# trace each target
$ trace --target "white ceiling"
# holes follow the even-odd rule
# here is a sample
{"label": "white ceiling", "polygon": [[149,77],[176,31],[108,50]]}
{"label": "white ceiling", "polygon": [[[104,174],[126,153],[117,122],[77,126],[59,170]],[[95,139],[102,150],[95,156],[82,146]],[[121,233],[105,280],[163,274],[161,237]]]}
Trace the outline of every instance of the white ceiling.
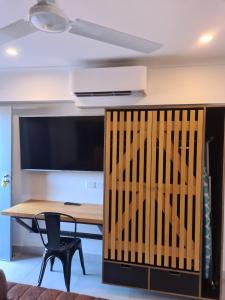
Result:
{"label": "white ceiling", "polygon": [[[93,22],[121,31],[162,43],[163,47],[158,51],[147,56],[137,52],[106,44],[67,33],[55,34],[50,34],[39,32],[11,43],[9,43],[4,46],[0,47],[0,68],[29,67],[62,66],[75,66],[83,63],[101,60],[120,61],[126,59],[130,60],[139,58],[156,60],[163,59],[171,59],[183,58],[188,59],[211,58],[225,58],[225,0],[58,0],[58,4],[64,10],[71,20],[78,18],[84,19]],[[0,27],[3,27],[10,23],[22,18],[27,18],[29,8],[36,3],[32,0],[0,0]],[[199,36],[206,32],[211,32],[215,35],[215,39],[211,44],[202,46],[198,42]],[[7,57],[4,52],[5,48],[10,46],[20,49],[18,57]]]}

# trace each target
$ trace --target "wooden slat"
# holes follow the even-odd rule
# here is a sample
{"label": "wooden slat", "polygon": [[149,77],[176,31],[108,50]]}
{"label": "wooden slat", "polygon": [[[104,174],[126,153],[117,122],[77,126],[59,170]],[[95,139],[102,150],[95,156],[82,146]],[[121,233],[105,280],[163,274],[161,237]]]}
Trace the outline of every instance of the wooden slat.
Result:
{"label": "wooden slat", "polygon": [[203,134],[203,119],[204,117],[203,110],[198,110],[198,120],[197,141],[197,146],[196,173],[196,197],[195,218],[195,242],[194,259],[195,257],[194,264],[194,270],[199,272],[200,268],[200,250],[201,228],[201,202],[202,180],[202,156]]}
{"label": "wooden slat", "polygon": [[135,258],[136,246],[135,248],[136,242],[136,227],[137,225],[136,220],[137,200],[137,152],[139,147],[138,136],[138,113],[136,110],[133,114],[133,146],[133,154],[132,175],[132,195],[131,212],[132,210],[131,217],[131,262],[135,262]]}
{"label": "wooden slat", "polygon": [[[174,129],[174,133],[173,152],[173,187],[176,187],[178,183],[178,159],[179,139],[179,131],[177,126],[176,126],[179,121],[179,117],[180,111],[175,111]],[[177,231],[178,231],[176,219],[177,217],[177,192],[175,188],[173,188],[172,195],[172,249],[176,249],[177,245]],[[172,251],[172,267],[176,269],[176,256]]]}
{"label": "wooden slat", "polygon": [[150,264],[154,264],[154,255],[155,235],[155,207],[156,195],[156,191],[153,187],[155,186],[156,176],[156,149],[157,143],[156,145],[157,137],[157,111],[153,111],[152,114],[152,150],[151,169],[151,190],[150,194],[151,199],[150,222]]}
{"label": "wooden slat", "polygon": [[186,240],[187,237],[185,227],[185,196],[186,186],[185,182],[187,181],[186,162],[187,132],[186,127],[187,129],[187,110],[182,111],[182,125],[181,146],[181,169],[180,176],[181,180],[180,201],[180,216],[179,237],[180,241],[179,248],[179,267],[180,269],[184,269],[184,256],[185,248],[184,248],[187,243]]}
{"label": "wooden slat", "polygon": [[111,213],[111,258],[113,261],[116,257],[115,256],[115,251],[116,231],[116,204],[117,184],[117,167],[116,169],[117,163],[117,122],[118,114],[115,110],[113,113],[113,133],[112,150],[112,154],[111,152],[112,158],[112,186]]}
{"label": "wooden slat", "polygon": [[[158,206],[157,213],[157,265],[160,266],[162,265],[162,218],[163,202],[164,198],[163,195],[163,191],[160,189],[158,189],[157,196],[157,202]],[[159,142],[158,161],[158,185],[164,184],[163,183],[163,170],[164,166],[163,162],[164,146],[164,116],[165,112],[164,111],[160,111],[159,122],[159,134],[158,138]]]}
{"label": "wooden slat", "polygon": [[170,202],[171,184],[170,185],[171,165],[171,132],[172,128],[171,127],[172,111],[168,111],[167,113],[166,132],[166,168],[165,197],[165,219],[164,242],[165,245],[164,250],[164,266],[168,267],[169,265],[169,237],[170,229],[169,231],[170,219],[171,207]]}
{"label": "wooden slat", "polygon": [[105,182],[104,209],[104,258],[108,260],[108,245],[109,225],[109,196],[110,176],[110,151],[111,153],[110,146],[110,132],[111,114],[110,112],[106,112],[105,119],[106,126],[105,127],[105,168]]}
{"label": "wooden slat", "polygon": [[187,220],[187,270],[191,270],[192,268],[193,251],[191,246],[192,244],[192,230],[193,226],[192,222],[193,216],[193,180],[192,182],[194,167],[194,129],[193,125],[195,118],[195,111],[191,109],[190,114],[190,119],[189,140],[189,158],[188,179],[188,208],[187,215],[188,213]]}
{"label": "wooden slat", "polygon": [[148,264],[150,263],[150,191],[151,171],[151,155],[152,147],[151,142],[152,118],[152,111],[148,111],[147,118],[147,134],[146,138],[147,142],[146,151],[147,152],[146,159],[146,188],[145,192],[146,206],[146,210],[145,214],[146,218],[145,223],[145,263]]}
{"label": "wooden slat", "polygon": [[139,195],[138,204],[138,263],[142,263],[143,259],[143,249],[142,245],[143,241],[143,212],[144,192],[143,188],[144,176],[144,152],[145,132],[145,111],[141,111],[140,118],[140,135],[139,158],[139,192],[138,197]]}
{"label": "wooden slat", "polygon": [[129,208],[130,188],[130,162],[131,156],[130,158],[131,148],[131,113],[132,112],[128,111],[126,117],[127,117],[126,122],[126,156],[125,167],[126,165],[125,172],[125,211],[124,216],[125,220],[124,225],[125,223],[124,230],[124,239],[125,243],[124,256],[124,261],[128,261],[129,257],[128,256],[128,252],[129,232]]}
{"label": "wooden slat", "polygon": [[118,183],[118,221],[117,236],[118,240],[117,255],[117,260],[121,261],[122,259],[122,240],[123,220],[123,215],[122,217],[123,211],[123,179],[124,159],[123,161],[124,155],[124,112],[120,110],[120,116],[119,137],[119,169],[118,178],[119,182]]}

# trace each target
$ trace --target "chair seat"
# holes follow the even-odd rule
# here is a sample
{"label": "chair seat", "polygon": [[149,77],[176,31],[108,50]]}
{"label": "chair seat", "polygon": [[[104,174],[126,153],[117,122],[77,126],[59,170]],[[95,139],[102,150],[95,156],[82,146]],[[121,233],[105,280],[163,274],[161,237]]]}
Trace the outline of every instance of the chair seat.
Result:
{"label": "chair seat", "polygon": [[77,246],[80,242],[81,244],[81,239],[79,238],[62,237],[61,237],[60,240],[60,248],[62,245],[62,247],[66,246],[70,247],[70,246],[72,247]]}
{"label": "chair seat", "polygon": [[55,250],[58,251],[64,251],[69,250],[73,248],[77,248],[77,246],[81,243],[81,239],[79,238],[63,237],[61,237],[60,240],[60,245],[58,249],[55,248],[53,249],[52,250],[50,246],[49,248],[47,244],[46,251],[47,249],[53,251]]}

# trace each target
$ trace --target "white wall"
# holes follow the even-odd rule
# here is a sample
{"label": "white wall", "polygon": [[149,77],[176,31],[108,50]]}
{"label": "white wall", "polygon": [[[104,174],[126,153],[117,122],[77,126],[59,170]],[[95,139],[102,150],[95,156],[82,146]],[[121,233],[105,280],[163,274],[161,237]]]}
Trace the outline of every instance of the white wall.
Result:
{"label": "white wall", "polygon": [[190,66],[182,67],[152,68],[154,69],[149,68],[149,76],[148,80],[149,88],[149,97],[148,97],[139,103],[160,104],[182,104],[205,103],[225,103],[225,87],[224,83],[225,69],[225,65],[216,65],[212,66]]}
{"label": "white wall", "polygon": [[22,70],[18,69],[14,71],[0,71],[0,101],[39,101],[43,102],[48,101],[62,101],[73,100],[73,95],[69,92],[68,85],[68,70],[63,70],[47,69],[45,70],[36,68],[35,70],[30,69]]}
{"label": "white wall", "polygon": [[[224,82],[225,74],[225,65],[219,65],[187,66],[168,67],[148,67],[148,88],[149,92],[147,97],[137,100],[135,104],[141,105],[162,104],[182,104],[205,103],[225,103],[225,86]],[[79,195],[78,200],[85,199],[85,201],[102,201],[102,190],[91,191],[85,188],[84,182],[90,179],[102,181],[102,177],[100,174],[62,173],[28,173],[20,171],[18,163],[18,140],[17,121],[15,117],[14,123],[15,125],[14,131],[15,135],[14,154],[14,178],[13,201],[15,203],[29,197],[41,197],[50,199],[65,200],[75,199],[76,195]],[[9,100],[13,101],[24,100],[35,101],[56,100],[61,101],[72,100],[74,96],[71,93],[68,87],[68,70],[39,70],[28,70],[12,72],[0,72],[0,101],[4,101]],[[30,234],[28,240],[28,234],[16,227],[14,237],[14,243],[22,245],[30,245]],[[101,250],[100,246],[95,247],[95,243],[89,243],[89,250],[97,252]],[[64,114],[66,114],[66,107],[72,104],[65,104]],[[121,98],[119,103],[124,104],[123,99]],[[101,106],[103,100],[96,105]],[[35,244],[36,242],[33,238],[31,243]],[[72,111],[68,108],[68,115]],[[75,110],[76,114],[81,111]]]}

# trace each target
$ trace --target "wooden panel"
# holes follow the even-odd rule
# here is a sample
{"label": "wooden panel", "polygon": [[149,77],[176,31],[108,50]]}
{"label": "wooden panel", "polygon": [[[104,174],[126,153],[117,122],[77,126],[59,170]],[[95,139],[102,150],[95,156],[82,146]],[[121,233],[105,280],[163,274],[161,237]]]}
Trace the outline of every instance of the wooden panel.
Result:
{"label": "wooden panel", "polygon": [[142,245],[143,239],[143,211],[144,193],[143,189],[144,173],[144,152],[145,132],[145,112],[141,110],[140,119],[140,137],[139,158],[139,192],[138,197],[139,195],[138,202],[138,262],[142,264],[143,249]]}
{"label": "wooden panel", "polygon": [[183,126],[182,126],[181,147],[181,176],[180,174],[181,180],[180,203],[180,224],[179,229],[180,227],[180,232],[179,237],[180,235],[179,256],[179,267],[180,269],[184,269],[184,249],[186,244],[187,234],[186,236],[185,223],[185,194],[187,178],[186,165],[186,160],[187,140],[187,130],[186,132],[187,125],[186,127],[187,121],[187,112],[185,109],[182,113],[182,122]]}
{"label": "wooden panel", "polygon": [[169,265],[169,244],[170,224],[170,212],[171,214],[170,207],[170,194],[172,189],[171,188],[170,180],[171,172],[171,133],[172,129],[171,127],[172,111],[168,111],[167,113],[166,132],[166,170],[165,197],[165,220],[164,241],[165,246],[164,257],[164,266],[168,267]]}
{"label": "wooden panel", "polygon": [[155,211],[156,191],[155,187],[156,173],[156,158],[157,138],[157,112],[153,110],[152,115],[152,149],[151,170],[151,183],[150,190],[151,188],[150,194],[151,200],[150,223],[150,264],[154,265],[154,259],[155,233]]}
{"label": "wooden panel", "polygon": [[151,218],[150,211],[150,200],[151,202],[150,193],[151,172],[151,159],[152,151],[151,140],[152,120],[152,112],[148,110],[147,119],[147,134],[146,141],[147,139],[146,153],[147,151],[146,158],[146,187],[145,191],[146,207],[146,211],[145,216],[146,214],[145,225],[145,263],[148,264],[150,263],[150,216]]}
{"label": "wooden panel", "polygon": [[129,232],[129,219],[130,209],[129,205],[130,197],[130,159],[131,147],[130,149],[131,139],[131,112],[127,112],[126,117],[127,118],[126,123],[126,152],[125,171],[125,208],[124,219],[125,217],[124,224],[125,222],[124,231],[125,248],[124,251],[124,261],[128,261],[128,252]]}
{"label": "wooden panel", "polygon": [[201,203],[202,181],[202,160],[203,138],[203,117],[204,119],[203,111],[198,111],[198,122],[197,139],[196,160],[196,189],[195,193],[196,197],[195,216],[195,240],[194,261],[194,267],[195,271],[199,271],[200,269],[200,250],[201,228],[200,230],[201,224]]}
{"label": "wooden panel", "polygon": [[135,255],[136,251],[135,247],[136,243],[136,225],[137,227],[136,218],[136,213],[138,204],[137,201],[137,153],[139,148],[138,133],[138,113],[136,110],[133,114],[133,155],[132,176],[132,203],[131,230],[131,262],[135,262],[136,260]]}
{"label": "wooden panel", "polygon": [[[182,129],[182,122],[180,121],[178,122],[177,123],[177,127],[180,132]],[[178,167],[180,166],[181,162],[181,158],[179,152],[178,154]],[[196,122],[195,120],[193,126],[196,131],[198,127],[198,125],[197,120]],[[172,128],[174,127],[174,121],[171,121],[171,124],[168,125]],[[157,122],[156,127],[157,125],[157,136],[158,134],[159,122],[155,121]],[[189,124],[187,121],[186,127],[187,127],[186,129],[188,132],[189,128]],[[171,152],[171,162],[173,159],[173,152]],[[140,124],[138,121],[138,130],[140,130]],[[194,175],[192,179],[194,183],[195,185],[195,179]],[[131,161],[133,158],[133,154],[131,151]],[[124,154],[124,160],[126,159],[125,156],[127,154]],[[186,164],[186,172],[188,168],[188,167]],[[165,134],[166,132],[167,128],[166,126],[165,130]],[[146,126],[145,126],[147,129],[147,123],[146,121]],[[131,142],[131,144],[131,149],[133,146]],[[119,123],[118,121],[118,125],[119,127]],[[112,124],[111,122],[111,126],[112,128]],[[168,124],[168,121],[167,122]],[[180,172],[180,169],[179,170]],[[186,183],[187,185],[187,182]]]}
{"label": "wooden panel", "polygon": [[[164,199],[163,190],[158,188],[157,199],[157,265],[160,266],[162,265],[162,232],[163,228],[162,227],[162,219],[163,201]],[[160,111],[159,120],[159,134],[158,138],[159,142],[158,157],[158,186],[162,185],[163,181],[163,170],[164,166],[163,164],[164,144],[164,111]]]}
{"label": "wooden panel", "polygon": [[116,207],[117,187],[117,167],[116,169],[117,163],[117,122],[118,114],[114,110],[113,115],[113,129],[112,134],[113,132],[112,143],[112,154],[111,152],[112,158],[112,184],[111,211],[111,259],[115,259],[115,249],[116,231],[116,225],[115,227],[116,221]]}
{"label": "wooden panel", "polygon": [[194,190],[192,178],[194,169],[194,133],[193,122],[195,119],[195,111],[191,109],[190,115],[190,119],[189,140],[189,159],[188,164],[189,162],[188,177],[188,197],[187,224],[187,269],[190,270],[192,269],[192,263],[193,253],[191,245],[192,239],[193,219],[192,221],[193,215],[193,194]]}
{"label": "wooden panel", "polygon": [[109,207],[110,187],[110,175],[109,177],[110,171],[110,157],[111,153],[110,140],[110,124],[111,114],[110,112],[106,112],[105,117],[105,160],[104,164],[105,172],[105,176],[104,197],[104,246],[104,258],[108,258],[108,253],[109,245],[108,247],[109,229]]}
{"label": "wooden panel", "polygon": [[[180,111],[175,110],[175,118],[173,132],[174,132],[173,151],[173,181],[172,202],[172,249],[175,249],[177,246],[177,231],[178,233],[177,223],[176,218],[177,220],[177,199],[178,199],[177,195],[177,191],[175,187],[178,185],[178,160],[179,140],[179,131],[177,126],[176,125],[179,121],[179,117]],[[172,267],[176,269],[176,257],[175,253],[172,253]]]}
{"label": "wooden panel", "polygon": [[105,158],[109,160],[105,164],[106,179],[105,184],[105,199],[111,195],[111,201],[105,205],[105,216],[109,216],[110,224],[105,221],[105,228],[109,230],[108,235],[104,242],[104,256],[112,260],[117,260],[127,262],[155,265],[164,267],[195,271],[200,271],[200,232],[202,159],[203,125],[204,113],[202,109],[187,109],[182,110],[178,109],[145,111],[141,110],[115,112],[110,116],[109,133],[105,140],[110,150],[110,157],[107,158],[107,150]]}
{"label": "wooden panel", "polygon": [[117,235],[118,241],[117,256],[117,260],[121,261],[122,259],[122,240],[123,220],[123,180],[124,160],[123,161],[124,153],[124,113],[122,110],[120,113],[119,134],[119,164],[118,181],[119,179],[118,186],[118,222]]}

